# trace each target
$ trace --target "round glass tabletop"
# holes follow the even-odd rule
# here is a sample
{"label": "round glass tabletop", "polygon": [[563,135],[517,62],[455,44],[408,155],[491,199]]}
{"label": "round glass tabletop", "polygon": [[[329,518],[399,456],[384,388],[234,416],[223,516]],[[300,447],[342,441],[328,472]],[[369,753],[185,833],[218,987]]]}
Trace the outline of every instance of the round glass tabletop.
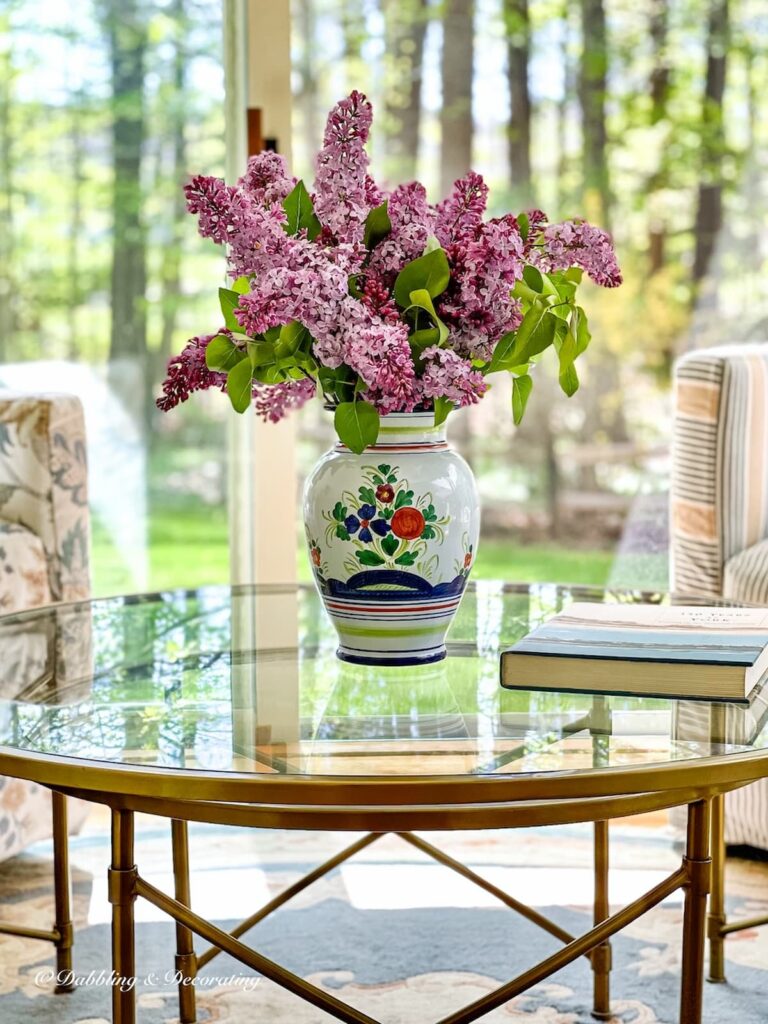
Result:
{"label": "round glass tabletop", "polygon": [[449,658],[434,666],[374,668],[344,664],[335,658],[335,636],[313,587],[213,588],[98,600],[25,612],[0,618],[0,744],[5,750],[140,767],[287,776],[349,777],[496,776],[665,764],[768,748],[768,701],[760,696],[748,706],[710,702],[505,690],[499,686],[499,652],[572,601],[670,601],[669,596],[546,585],[512,585],[482,581],[469,588],[449,636]]}

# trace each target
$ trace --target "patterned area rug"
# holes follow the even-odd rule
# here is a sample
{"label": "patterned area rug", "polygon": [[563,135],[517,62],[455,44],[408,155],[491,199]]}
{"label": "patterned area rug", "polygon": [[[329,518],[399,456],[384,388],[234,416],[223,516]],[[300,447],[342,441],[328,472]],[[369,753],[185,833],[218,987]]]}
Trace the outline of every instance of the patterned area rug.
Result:
{"label": "patterned area rug", "polygon": [[[371,846],[256,927],[246,939],[260,951],[386,1024],[428,1024],[471,1002],[557,949],[557,941],[392,836]],[[53,995],[53,961],[49,945],[0,936],[0,1024],[110,1024],[109,910],[103,874],[108,858],[107,821],[98,811],[73,843],[76,925],[75,965],[79,983],[73,994]],[[433,842],[546,913],[576,935],[590,928],[590,828],[580,827],[430,837]],[[191,831],[194,906],[200,913],[230,925],[351,840],[349,836],[276,833],[194,826]],[[613,1019],[622,1024],[673,1024],[677,1020],[682,902],[675,895],[614,940]],[[225,1024],[324,1024],[332,1019],[222,955],[207,966],[197,985],[198,1021]],[[768,989],[768,928],[736,934],[727,943],[728,984],[705,987],[706,1024],[765,1024]],[[612,901],[621,906],[652,885],[679,863],[673,836],[661,820],[617,822],[611,829]],[[179,1019],[173,982],[174,929],[150,905],[138,903],[138,1017],[140,1024],[173,1024]],[[583,959],[482,1019],[492,1024],[587,1024],[590,1020],[591,970]],[[28,853],[0,866],[0,916],[46,927],[52,910],[48,845],[40,843]],[[768,912],[768,864],[731,859],[728,865],[729,913],[745,916]],[[139,819],[137,860],[146,878],[171,891],[168,826],[153,819]]]}

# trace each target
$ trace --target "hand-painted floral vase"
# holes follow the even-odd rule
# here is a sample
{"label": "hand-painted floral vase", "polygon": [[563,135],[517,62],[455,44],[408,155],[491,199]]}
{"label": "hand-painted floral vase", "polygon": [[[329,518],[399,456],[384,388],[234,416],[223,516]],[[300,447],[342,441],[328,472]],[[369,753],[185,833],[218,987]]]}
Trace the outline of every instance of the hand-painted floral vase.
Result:
{"label": "hand-painted floral vase", "polygon": [[383,416],[378,441],[358,456],[339,442],[320,459],[305,484],[304,519],[315,581],[340,639],[338,657],[353,663],[408,665],[439,661],[446,656],[445,635],[460,603],[477,548],[479,525],[479,503],[473,474],[466,462],[447,444],[445,426],[435,427],[432,412]]}

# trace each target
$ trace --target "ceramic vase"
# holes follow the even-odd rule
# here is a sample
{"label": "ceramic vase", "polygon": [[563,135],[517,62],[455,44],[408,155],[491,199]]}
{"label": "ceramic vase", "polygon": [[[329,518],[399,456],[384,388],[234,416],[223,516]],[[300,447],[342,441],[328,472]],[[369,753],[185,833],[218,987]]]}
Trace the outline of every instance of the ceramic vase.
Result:
{"label": "ceramic vase", "polygon": [[311,564],[318,589],[339,637],[338,657],[347,662],[378,665],[410,665],[440,661],[446,656],[445,635],[460,603],[476,553],[479,528],[479,505],[474,477],[466,461],[447,444],[445,424],[436,428],[432,412],[382,416],[378,442],[358,456],[339,442],[321,458],[308,478],[304,490],[304,517]]}

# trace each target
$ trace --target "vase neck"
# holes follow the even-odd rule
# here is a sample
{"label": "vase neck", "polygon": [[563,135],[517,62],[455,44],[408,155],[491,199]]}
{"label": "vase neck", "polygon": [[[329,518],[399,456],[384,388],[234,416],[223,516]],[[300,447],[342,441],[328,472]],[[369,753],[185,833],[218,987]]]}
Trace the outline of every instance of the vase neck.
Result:
{"label": "vase neck", "polygon": [[445,422],[436,428],[434,424],[434,412],[411,413],[397,413],[381,416],[378,440],[375,446],[367,450],[412,449],[417,451],[436,450],[445,450],[447,446]]}

